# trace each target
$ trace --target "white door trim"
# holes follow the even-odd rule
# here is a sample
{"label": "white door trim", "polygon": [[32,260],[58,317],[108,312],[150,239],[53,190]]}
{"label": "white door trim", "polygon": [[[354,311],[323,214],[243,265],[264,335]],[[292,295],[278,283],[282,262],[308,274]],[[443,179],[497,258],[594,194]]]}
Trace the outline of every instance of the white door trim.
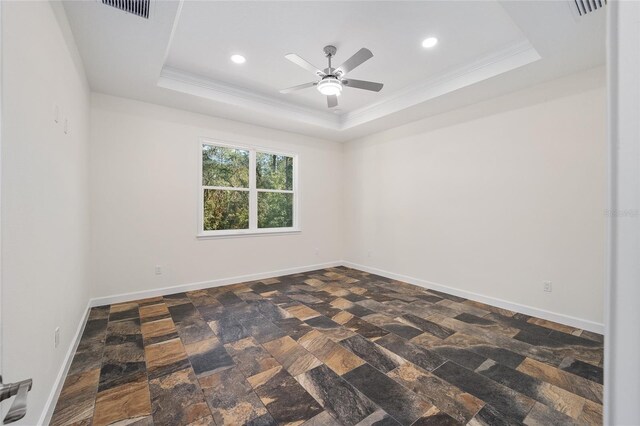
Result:
{"label": "white door trim", "polygon": [[[2,123],[3,111],[2,107],[3,103],[3,63],[2,59],[3,55],[3,33],[2,28],[3,12],[3,2],[0,0],[0,374],[3,374],[3,352],[5,347],[3,343],[2,299],[2,278],[3,274],[2,265],[2,218],[1,216],[3,200],[1,188],[2,164],[3,160],[2,155],[2,140],[3,130]],[[4,406],[0,406],[0,418],[4,418],[7,410]]]}
{"label": "white door trim", "polygon": [[608,277],[605,300],[605,323],[606,327],[604,369],[604,423],[608,425],[636,425],[640,416],[640,366],[637,359],[640,352],[640,334],[637,327],[640,322],[640,208],[640,126],[638,119],[640,112],[640,3],[633,1],[609,1],[608,6],[607,39],[608,111],[609,181],[610,185],[608,261]]}

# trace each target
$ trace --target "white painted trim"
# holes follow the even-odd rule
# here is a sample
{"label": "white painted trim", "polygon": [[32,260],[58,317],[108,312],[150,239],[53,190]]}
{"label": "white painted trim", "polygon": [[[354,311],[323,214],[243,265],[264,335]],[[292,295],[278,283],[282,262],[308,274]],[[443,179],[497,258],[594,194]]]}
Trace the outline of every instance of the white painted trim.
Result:
{"label": "white painted trim", "polygon": [[[199,188],[198,199],[198,208],[197,239],[225,238],[239,236],[253,236],[293,234],[302,232],[300,224],[300,215],[299,211],[301,204],[299,200],[299,155],[296,153],[280,151],[249,144],[242,144],[231,141],[199,137],[198,142],[198,167],[197,176]],[[202,157],[202,149],[204,145],[242,150],[249,152],[249,187],[238,187],[207,186],[202,184],[202,172],[203,168]],[[240,191],[249,192],[249,227],[245,229],[236,229],[208,231],[204,229],[204,189]],[[257,188],[256,177],[256,153],[286,156],[293,159],[293,183],[292,190],[270,190]],[[259,192],[289,193],[293,195],[293,218],[291,227],[273,228],[258,228],[258,196]]]}
{"label": "white painted trim", "polygon": [[[612,211],[616,204],[616,190],[615,177],[617,170],[615,158],[616,128],[612,125],[616,117],[618,96],[616,92],[617,80],[617,71],[619,67],[619,61],[617,53],[618,47],[618,33],[616,29],[619,21],[619,5],[615,3],[608,6],[606,27],[607,37],[606,43],[607,49],[606,53],[607,97],[607,146],[608,152],[607,175],[608,191],[607,208]],[[611,379],[616,374],[615,365],[611,362],[612,348],[616,341],[616,333],[612,326],[615,319],[613,314],[617,307],[614,301],[613,275],[615,262],[614,251],[614,222],[610,220],[607,224],[606,259],[606,276],[604,292],[604,306],[605,332],[608,337],[604,343],[604,356],[603,369],[605,373],[603,379],[603,425],[609,426],[613,425],[612,421],[615,417],[615,401],[612,397],[615,393],[613,389],[615,385]]]}
{"label": "white painted trim", "polygon": [[[257,186],[257,170],[256,172],[257,155],[255,150],[250,150],[249,153],[249,230],[255,231],[258,230],[258,195],[256,190]],[[217,230],[212,232],[202,232],[205,233],[218,234]],[[201,193],[201,198],[204,198],[204,189]],[[203,173],[203,169],[201,166],[201,174]],[[200,226],[204,226],[203,221]],[[202,155],[199,156],[202,160]]]}
{"label": "white painted trim", "polygon": [[[173,41],[181,15],[184,4],[184,0],[178,0],[178,6],[176,12],[167,44],[165,50],[162,63],[166,63],[168,58]],[[150,2],[154,4],[154,1]],[[161,73],[162,69],[161,69],[159,74]]]}
{"label": "white painted trim", "polygon": [[609,187],[607,280],[605,302],[606,338],[604,356],[604,424],[613,426],[626,425],[638,425],[640,417],[640,370],[637,361],[640,350],[640,334],[637,327],[640,320],[638,305],[640,298],[640,268],[638,262],[640,254],[640,172],[640,129],[637,118],[640,112],[640,3],[632,1],[610,1],[607,7],[607,36],[608,144],[609,156],[608,169]]}
{"label": "white painted trim", "polygon": [[467,65],[452,70],[405,89],[379,101],[342,115],[340,129],[345,130],[364,124],[405,109],[428,101],[460,89],[480,82],[539,60],[541,56],[528,40],[523,40],[491,54],[485,56]]}
{"label": "white painted trim", "polygon": [[388,278],[409,283],[415,285],[428,289],[432,289],[468,299],[484,303],[501,308],[548,320],[602,334],[604,331],[604,325],[600,323],[563,314],[553,312],[484,295],[459,289],[445,285],[387,271],[347,261],[342,261],[343,266],[352,268],[379,275]]}
{"label": "white painted trim", "polygon": [[140,299],[227,285],[250,281],[257,280],[339,266],[345,266],[426,288],[441,291],[453,295],[488,304],[498,307],[556,322],[586,330],[600,333],[604,333],[604,325],[593,321],[516,303],[497,298],[463,290],[437,283],[387,271],[347,261],[335,261],[325,263],[259,273],[185,284],[157,289],[148,290],[94,298],[90,300],[90,306],[92,307],[124,302]]}
{"label": "white painted trim", "polygon": [[260,228],[262,229],[234,230],[210,231],[210,233],[205,232],[201,233],[196,236],[197,240],[218,239],[244,237],[279,236],[301,234],[302,230],[295,228]]}
{"label": "white painted trim", "polygon": [[[4,115],[2,112],[4,104],[2,100],[3,98],[2,94],[3,90],[3,61],[2,63],[4,38],[2,30],[3,6],[1,1],[0,4],[0,153],[2,152],[2,137],[3,131],[2,118]],[[3,344],[3,328],[1,319],[2,317],[2,275],[2,259],[0,255],[0,376],[4,373],[3,368],[3,351],[5,347]],[[0,405],[0,415],[3,419],[7,409]],[[0,254],[2,251],[2,235],[0,231]],[[3,167],[1,167],[2,161],[2,156],[0,155],[0,176],[2,176],[1,170],[2,172]],[[2,198],[0,193],[0,213],[2,210]]]}
{"label": "white painted trim", "polygon": [[327,112],[280,99],[275,96],[253,92],[247,89],[225,83],[174,68],[163,66],[157,85],[161,87],[227,104],[250,109],[275,116],[338,131],[349,129],[400,111],[415,105],[429,101],[446,94],[540,60],[541,56],[526,38],[480,58],[464,66],[453,69],[409,87],[387,97],[381,97],[378,101],[342,115],[337,116]]}
{"label": "white painted trim", "polygon": [[339,128],[339,117],[331,113],[319,111],[312,108],[301,106],[269,96],[256,93],[242,88],[190,73],[185,71],[164,66],[157,83],[159,87],[184,93],[240,107],[246,107],[276,117],[285,116],[289,119],[331,129]]}
{"label": "white painted trim", "polygon": [[94,298],[90,299],[90,306],[93,307],[125,302],[147,298],[167,295],[177,293],[197,290],[263,279],[327,268],[340,266],[344,263],[338,261],[324,263],[291,268],[252,274],[237,276],[205,281],[184,284],[156,289],[134,292]]}
{"label": "white painted trim", "polygon": [[91,306],[89,301],[86,306],[84,314],[79,323],[74,336],[68,349],[63,363],[54,382],[52,389],[46,402],[37,425],[48,425],[52,416],[59,396],[81,338],[88,319]]}

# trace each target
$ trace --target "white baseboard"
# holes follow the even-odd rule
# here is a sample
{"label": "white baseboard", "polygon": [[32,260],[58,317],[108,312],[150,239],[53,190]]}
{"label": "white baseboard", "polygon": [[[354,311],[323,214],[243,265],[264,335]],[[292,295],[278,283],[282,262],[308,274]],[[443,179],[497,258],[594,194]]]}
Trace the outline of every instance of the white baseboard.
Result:
{"label": "white baseboard", "polygon": [[429,288],[506,309],[602,334],[604,330],[604,325],[593,321],[545,310],[459,289],[445,285],[383,270],[347,261],[335,261],[325,263],[239,276],[185,284],[162,288],[95,298],[90,300],[91,307],[111,304],[146,298],[166,295],[181,292],[190,291],[285,275],[338,266],[342,265],[427,288]]}
{"label": "white baseboard", "polygon": [[80,320],[77,328],[66,354],[48,398],[46,402],[37,425],[48,425],[51,419],[59,396],[76,351],[78,346],[86,324],[90,310],[90,303],[87,303],[84,313]]}
{"label": "white baseboard", "polygon": [[560,323],[581,329],[603,334],[604,332],[604,324],[584,319],[549,311],[496,298],[479,294],[432,282],[379,269],[347,261],[342,261],[344,266],[379,275],[388,278],[409,283],[415,285],[428,289],[432,289],[468,299],[484,303],[505,309]]}
{"label": "white baseboard", "polygon": [[183,284],[169,287],[114,295],[94,298],[90,300],[90,307],[106,305],[153,297],[162,296],[177,293],[202,289],[263,279],[280,276],[339,266],[342,265],[342,261],[336,261],[324,263],[265,272],[231,277],[207,281]]}

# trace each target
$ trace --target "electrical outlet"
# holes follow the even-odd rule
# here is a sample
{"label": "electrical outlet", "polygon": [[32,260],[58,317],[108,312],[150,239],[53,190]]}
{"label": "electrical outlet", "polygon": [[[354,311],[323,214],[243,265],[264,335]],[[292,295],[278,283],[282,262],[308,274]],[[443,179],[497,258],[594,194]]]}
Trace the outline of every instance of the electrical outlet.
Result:
{"label": "electrical outlet", "polygon": [[543,290],[546,292],[552,292],[552,282],[550,281],[544,281],[543,284]]}
{"label": "electrical outlet", "polygon": [[60,327],[56,327],[54,333],[54,348],[56,348],[59,346],[60,340]]}
{"label": "electrical outlet", "polygon": [[161,275],[162,273],[162,267],[160,265],[156,265],[155,268],[155,274],[157,275]]}
{"label": "electrical outlet", "polygon": [[314,251],[314,252],[316,256],[320,254],[320,252],[319,248],[315,248]]}

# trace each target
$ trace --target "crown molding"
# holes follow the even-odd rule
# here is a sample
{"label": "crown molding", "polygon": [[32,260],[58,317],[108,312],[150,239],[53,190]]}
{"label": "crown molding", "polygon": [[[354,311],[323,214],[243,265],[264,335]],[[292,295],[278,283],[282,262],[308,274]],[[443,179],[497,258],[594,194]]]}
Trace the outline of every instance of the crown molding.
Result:
{"label": "crown molding", "polygon": [[339,118],[333,114],[301,106],[239,87],[170,67],[163,66],[157,85],[160,87],[240,107],[247,108],[263,113],[279,117],[285,115],[287,119],[298,121],[334,130],[340,130]]}
{"label": "crown molding", "polygon": [[528,40],[523,40],[485,56],[473,62],[415,85],[407,87],[398,92],[376,102],[340,116],[295,104],[273,97],[177,69],[165,66],[161,70],[157,85],[164,88],[239,107],[249,109],[272,116],[314,125],[324,128],[338,131],[350,129],[425,102],[526,65],[541,59],[540,55]]}
{"label": "crown molding", "polygon": [[540,55],[527,39],[508,46],[498,51],[485,56],[471,63],[435,77],[417,85],[410,86],[386,98],[343,115],[341,125],[341,130],[349,129],[400,111],[410,107],[507,72],[541,59]]}

